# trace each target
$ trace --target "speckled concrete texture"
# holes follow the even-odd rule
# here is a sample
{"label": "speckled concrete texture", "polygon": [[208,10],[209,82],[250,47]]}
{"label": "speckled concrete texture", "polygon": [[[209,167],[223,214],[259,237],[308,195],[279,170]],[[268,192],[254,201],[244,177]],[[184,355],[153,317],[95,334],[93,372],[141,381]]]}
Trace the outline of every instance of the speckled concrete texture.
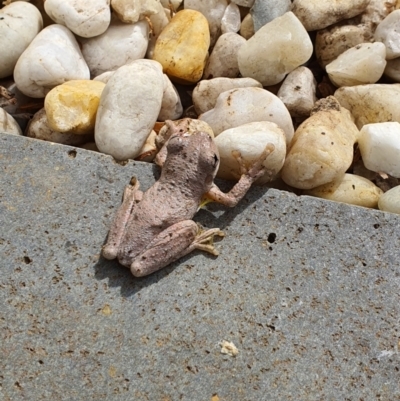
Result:
{"label": "speckled concrete texture", "polygon": [[[197,251],[155,274],[138,280],[117,263],[104,260],[98,255],[106,237],[110,221],[120,201],[122,192],[132,175],[137,175],[144,189],[153,182],[158,170],[150,164],[132,163],[121,166],[105,155],[16,136],[0,134],[0,266],[0,400],[182,400],[186,401],[323,400],[400,400],[400,216],[294,195],[256,186],[234,210],[215,204],[197,214],[196,220],[208,227],[221,227],[227,236],[216,244],[220,251],[218,258]],[[232,341],[240,351],[236,358],[221,354],[219,343],[224,340]]]}

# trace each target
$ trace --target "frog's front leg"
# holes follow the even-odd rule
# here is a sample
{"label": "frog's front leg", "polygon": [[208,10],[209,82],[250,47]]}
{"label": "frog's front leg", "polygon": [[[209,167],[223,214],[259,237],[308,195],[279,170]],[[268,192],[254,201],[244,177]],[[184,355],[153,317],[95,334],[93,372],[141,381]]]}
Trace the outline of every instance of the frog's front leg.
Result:
{"label": "frog's front leg", "polygon": [[196,249],[206,251],[214,255],[218,255],[218,253],[211,243],[215,235],[224,236],[223,232],[216,228],[211,229],[204,231],[192,220],[184,220],[184,221],[174,224],[163,231],[151,241],[144,251],[137,256],[132,263],[130,268],[133,275],[137,277],[145,276],[159,270]]}
{"label": "frog's front leg", "polygon": [[210,190],[204,195],[213,201],[223,204],[230,207],[234,207],[245,195],[253,183],[265,173],[265,168],[263,164],[266,158],[274,151],[275,147],[272,143],[268,143],[261,155],[248,169],[243,161],[239,151],[233,152],[233,156],[237,159],[241,170],[241,176],[239,180],[231,190],[227,193],[222,192],[214,183]]}
{"label": "frog's front leg", "polygon": [[110,229],[106,243],[103,247],[102,254],[105,258],[110,260],[116,258],[121,241],[125,231],[125,228],[134,207],[136,203],[142,199],[143,193],[139,189],[139,182],[134,176],[129,185],[125,188],[122,203],[117,212]]}

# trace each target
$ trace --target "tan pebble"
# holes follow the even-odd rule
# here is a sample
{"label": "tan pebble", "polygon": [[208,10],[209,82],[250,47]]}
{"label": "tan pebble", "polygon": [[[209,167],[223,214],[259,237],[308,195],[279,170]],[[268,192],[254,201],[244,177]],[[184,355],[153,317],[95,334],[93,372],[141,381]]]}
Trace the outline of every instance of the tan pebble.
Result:
{"label": "tan pebble", "polygon": [[396,186],[383,194],[380,198],[378,204],[379,209],[383,211],[400,214],[400,186]]}

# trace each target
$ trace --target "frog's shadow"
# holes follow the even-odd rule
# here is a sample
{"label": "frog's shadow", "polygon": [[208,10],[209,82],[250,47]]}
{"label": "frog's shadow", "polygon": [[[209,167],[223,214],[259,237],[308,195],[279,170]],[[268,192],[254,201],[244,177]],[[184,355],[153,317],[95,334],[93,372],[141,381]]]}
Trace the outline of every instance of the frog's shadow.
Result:
{"label": "frog's shadow", "polygon": [[[97,263],[94,266],[96,279],[101,280],[108,278],[108,285],[111,287],[120,287],[120,292],[123,297],[130,297],[134,295],[143,288],[154,284],[166,277],[178,267],[184,265],[195,255],[201,254],[202,256],[213,260],[218,257],[202,251],[194,251],[156,272],[147,276],[139,278],[133,276],[128,268],[122,266],[116,260],[110,261],[101,256]],[[229,208],[223,205],[215,203],[208,204],[206,209],[202,209],[194,216],[193,220],[206,228],[211,228],[216,227],[222,230],[229,226],[236,217],[247,209],[260,198],[266,194],[269,188],[265,186],[254,186],[249,191],[245,197],[233,208]],[[233,183],[217,180],[216,183],[224,192],[228,192]],[[223,246],[223,240],[216,239],[216,246],[219,247]],[[104,243],[107,241],[105,237]]]}

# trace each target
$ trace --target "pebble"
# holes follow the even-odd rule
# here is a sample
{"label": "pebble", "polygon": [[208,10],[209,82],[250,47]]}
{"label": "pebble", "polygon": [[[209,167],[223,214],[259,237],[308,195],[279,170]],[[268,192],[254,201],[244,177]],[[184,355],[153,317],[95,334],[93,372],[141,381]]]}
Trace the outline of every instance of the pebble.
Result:
{"label": "pebble", "polygon": [[159,121],[172,120],[176,120],[182,116],[183,110],[182,104],[178,93],[175,87],[169,79],[165,73],[164,76],[164,91],[162,100],[161,107],[157,120]]}
{"label": "pebble", "polygon": [[315,46],[315,51],[318,62],[324,68],[341,54],[347,50],[361,43],[366,42],[367,30],[366,25],[342,25],[338,24],[318,31],[316,35]]}
{"label": "pebble", "polygon": [[173,82],[188,84],[198,82],[202,77],[208,53],[208,49],[210,44],[208,23],[205,17],[198,11],[185,9],[176,14],[158,37],[154,51],[153,60],[158,61],[163,67],[164,71]]}
{"label": "pebble", "polygon": [[93,133],[96,117],[97,110],[99,105],[100,97],[105,86],[105,84],[99,81],[83,80],[69,81],[52,89],[46,96],[44,105],[46,112],[49,127],[53,130],[59,132],[67,132],[73,134],[81,135]]}
{"label": "pebble", "polygon": [[229,32],[231,32],[235,33],[239,31],[241,25],[241,21],[240,12],[238,5],[232,2],[225,8],[224,14],[221,20],[221,33],[223,34]]}
{"label": "pebble", "polygon": [[150,60],[136,60],[127,65],[121,67],[115,72],[106,85],[102,93],[96,119],[95,132],[95,141],[99,151],[111,155],[118,160],[132,159],[138,156],[143,145],[151,132],[160,112],[165,83],[161,65],[157,62]]}
{"label": "pebble", "polygon": [[228,5],[228,0],[185,0],[184,3],[184,8],[187,9],[196,10],[206,17],[209,25],[210,37],[210,43],[212,47],[215,44],[220,32],[222,18]]}
{"label": "pebble", "polygon": [[342,87],[335,91],[334,95],[341,105],[349,110],[354,118],[357,126],[360,130],[366,124],[372,123],[396,121],[400,123],[400,109],[397,104],[400,104],[400,84],[370,84],[368,85],[360,85],[349,87]]}
{"label": "pebble", "polygon": [[244,37],[247,40],[251,38],[254,34],[255,33],[253,21],[251,14],[247,14],[245,18],[242,21],[240,29],[240,35]]}
{"label": "pebble", "polygon": [[365,10],[369,3],[369,0],[354,0],[350,1],[346,0],[293,0],[292,12],[297,16],[308,32],[325,28],[340,21],[354,17],[360,14]]}
{"label": "pebble", "polygon": [[372,182],[366,178],[352,174],[345,174],[342,178],[338,180],[304,192],[304,194],[318,197],[333,201],[371,208],[376,208],[383,191]]}
{"label": "pebble", "polygon": [[238,59],[237,55],[240,47],[247,42],[243,37],[235,33],[231,32],[220,35],[209,58],[204,71],[203,79],[209,79],[218,77],[235,78],[239,75]]}
{"label": "pebble", "polygon": [[55,131],[49,127],[46,112],[44,107],[35,113],[28,126],[26,132],[26,136],[33,138],[52,142],[66,145],[75,146],[81,145],[89,142],[93,140],[93,134],[83,135],[79,135],[68,133],[63,133]]}
{"label": "pebble", "polygon": [[233,155],[235,151],[239,151],[242,158],[245,164],[249,165],[255,162],[269,143],[273,144],[275,148],[267,158],[263,164],[268,171],[256,182],[259,184],[263,184],[276,177],[284,164],[286,153],[286,136],[282,129],[275,123],[266,121],[253,122],[223,131],[215,138],[215,142],[218,148],[220,156],[220,166],[217,175],[221,179],[236,180],[240,177],[241,173],[238,161]]}
{"label": "pebble", "polygon": [[214,78],[209,80],[203,79],[198,83],[193,91],[192,96],[195,111],[199,115],[214,108],[218,97],[221,93],[233,89],[251,87],[255,87],[262,88],[261,83],[251,78],[229,78],[221,77],[219,78]]}
{"label": "pebble", "polygon": [[386,57],[386,49],[384,44],[379,42],[373,43],[363,43],[349,49],[343,53],[336,59],[326,66],[326,70],[332,83],[338,87],[347,86],[351,86],[376,83],[380,79],[383,74],[386,64],[385,55]]}
{"label": "pebble", "polygon": [[90,79],[90,72],[80,50],[79,45],[74,36],[68,28],[58,24],[54,24],[43,29],[33,40],[28,47],[22,54],[18,60],[14,70],[14,80],[19,90],[26,95],[35,98],[43,98],[54,87],[67,81],[72,80]]}
{"label": "pebble", "polygon": [[292,4],[291,0],[276,0],[272,2],[267,1],[263,0],[255,0],[254,4],[250,10],[250,13],[252,17],[255,31],[257,31],[261,28],[266,24],[270,22],[276,18],[281,16],[287,12],[291,10]]}
{"label": "pebble", "polygon": [[0,47],[1,51],[0,74],[0,79],[12,75],[13,71],[18,59],[34,38],[41,30],[43,26],[42,16],[37,8],[28,2],[18,1],[5,6],[0,11]]}
{"label": "pebble", "polygon": [[109,25],[111,17],[110,6],[110,0],[86,0],[82,2],[75,0],[46,0],[44,3],[44,8],[46,12],[55,23],[64,25],[77,35],[87,38],[96,36],[105,32]]}
{"label": "pebble", "polygon": [[384,193],[380,198],[378,204],[378,206],[380,210],[393,213],[400,214],[400,186],[397,186],[393,188]]}
{"label": "pebble", "polygon": [[0,106],[0,132],[3,133],[11,134],[16,135],[21,135],[23,134],[21,129],[15,119],[8,113],[2,108]]}
{"label": "pebble", "polygon": [[397,83],[400,83],[400,58],[398,58],[391,60],[387,60],[387,63],[384,71],[384,75],[388,77]]}
{"label": "pebble", "polygon": [[340,105],[333,96],[317,101],[312,111],[311,116],[298,127],[294,135],[281,175],[284,182],[295,188],[304,189],[311,189],[341,179],[353,161],[353,145],[357,141],[359,132],[352,120],[350,113]]}
{"label": "pebble", "polygon": [[123,23],[117,20],[113,20],[105,33],[96,37],[87,39],[82,39],[82,53],[89,67],[92,76],[97,76],[109,71],[114,71],[120,67],[134,60],[141,59],[145,56],[148,44],[149,27],[147,21],[140,21],[136,23],[128,24]]}
{"label": "pebble", "polygon": [[307,32],[295,15],[291,12],[287,12],[282,16],[265,25],[260,29],[239,49],[238,56],[239,69],[243,77],[250,77],[256,79],[265,86],[277,84],[283,80],[285,75],[304,63],[311,57],[313,50],[313,45]]}
{"label": "pebble", "polygon": [[151,59],[153,58],[155,45],[157,40],[163,29],[167,26],[171,19],[170,11],[162,7],[161,3],[158,4],[159,10],[156,14],[152,14],[152,15],[148,17],[151,25],[151,32],[150,32],[148,45],[146,53],[146,58]]}
{"label": "pebble", "polygon": [[397,122],[383,122],[385,123],[367,124],[362,127],[358,144],[364,165],[368,169],[376,172],[385,173],[397,178],[400,178],[400,124]]}
{"label": "pebble", "polygon": [[287,108],[292,117],[308,117],[317,99],[316,94],[316,81],[310,69],[306,67],[298,67],[289,74],[283,82],[277,94]]}
{"label": "pebble", "polygon": [[227,129],[236,127],[247,123],[259,121],[268,121],[276,123],[285,133],[287,143],[289,144],[294,134],[294,130],[291,117],[287,109],[281,100],[277,96],[266,90],[255,87],[242,88],[234,89],[221,93],[218,97],[214,108],[200,115],[199,119],[207,122],[211,127],[216,136]]}
{"label": "pebble", "polygon": [[129,23],[134,23],[145,18],[157,13],[159,10],[159,0],[111,0],[111,6],[113,10],[118,17],[122,22]]}
{"label": "pebble", "polygon": [[374,38],[376,42],[382,42],[386,47],[386,58],[389,60],[394,59],[400,56],[400,9],[394,11],[387,16],[377,27],[375,31]]}

